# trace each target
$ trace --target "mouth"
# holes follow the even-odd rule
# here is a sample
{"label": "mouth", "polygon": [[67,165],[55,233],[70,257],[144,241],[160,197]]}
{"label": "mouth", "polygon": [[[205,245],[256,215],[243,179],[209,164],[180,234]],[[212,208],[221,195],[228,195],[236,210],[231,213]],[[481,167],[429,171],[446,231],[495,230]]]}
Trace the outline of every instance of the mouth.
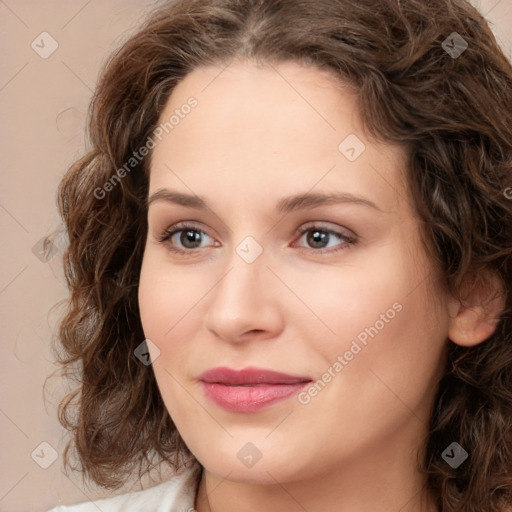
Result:
{"label": "mouth", "polygon": [[313,380],[307,376],[297,376],[271,370],[255,368],[247,368],[239,371],[224,367],[218,367],[205,371],[199,378],[205,395],[215,404],[226,410],[234,412],[255,412],[268,407],[297,393]]}

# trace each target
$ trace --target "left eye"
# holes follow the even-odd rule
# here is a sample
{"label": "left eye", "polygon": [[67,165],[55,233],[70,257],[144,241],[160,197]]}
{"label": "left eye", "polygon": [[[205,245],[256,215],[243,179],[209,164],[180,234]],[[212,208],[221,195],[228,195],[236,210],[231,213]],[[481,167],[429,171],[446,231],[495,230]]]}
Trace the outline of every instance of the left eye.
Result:
{"label": "left eye", "polygon": [[[333,252],[344,249],[356,242],[355,238],[337,231],[318,226],[310,226],[308,227],[302,227],[297,230],[300,235],[299,241],[306,235],[306,240],[308,244],[312,244],[311,250],[316,253]],[[200,244],[204,236],[211,238],[205,232],[194,225],[190,224],[176,224],[164,232],[159,239],[159,242],[166,243],[170,251],[178,253],[188,253],[203,248],[195,244]],[[326,248],[334,236],[336,238],[342,242],[339,247],[333,250]],[[176,247],[176,240],[178,240],[182,247]]]}
{"label": "left eye", "polygon": [[[346,235],[341,232],[335,231],[319,226],[311,226],[307,227],[301,227],[298,231],[302,234],[301,238],[306,235],[307,244],[312,244],[314,249],[321,249],[313,252],[335,252],[346,248],[356,242],[356,240],[353,236]],[[325,243],[330,241],[334,237],[343,243],[333,250],[325,250]]]}

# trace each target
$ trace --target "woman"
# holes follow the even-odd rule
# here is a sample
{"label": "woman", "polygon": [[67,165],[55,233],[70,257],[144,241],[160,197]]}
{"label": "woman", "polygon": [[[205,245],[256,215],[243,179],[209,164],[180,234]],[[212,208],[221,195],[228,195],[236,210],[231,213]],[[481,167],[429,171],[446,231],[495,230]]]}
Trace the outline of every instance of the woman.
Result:
{"label": "woman", "polygon": [[81,386],[61,403],[60,420],[71,431],[81,469],[96,483],[115,490],[137,466],[141,475],[159,460],[173,465],[177,476],[150,489],[55,510],[77,512],[93,510],[302,511],[503,512],[512,510],[512,341],[511,337],[512,229],[512,68],[481,15],[465,0],[390,0],[353,2],[346,0],[181,0],[161,5],[105,66],[92,104],[90,125],[91,151],[70,169],[59,188],[59,205],[71,240],[64,260],[71,293],[69,310],[60,327],[63,368],[80,376]]}

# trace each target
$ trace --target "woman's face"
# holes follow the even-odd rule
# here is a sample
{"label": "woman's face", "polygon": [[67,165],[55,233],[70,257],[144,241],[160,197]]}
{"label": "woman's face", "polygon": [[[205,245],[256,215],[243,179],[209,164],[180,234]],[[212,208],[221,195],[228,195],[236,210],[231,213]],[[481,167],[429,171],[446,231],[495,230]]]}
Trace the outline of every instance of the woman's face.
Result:
{"label": "woman's face", "polygon": [[[437,383],[443,369],[449,319],[446,296],[419,239],[420,223],[413,211],[404,177],[405,153],[399,148],[370,141],[364,134],[354,96],[315,68],[288,63],[260,68],[248,63],[235,63],[226,68],[207,67],[194,70],[175,88],[159,120],[167,126],[157,130],[150,171],[148,234],[140,279],[139,298],[142,323],[153,359],[153,369],[165,404],[184,441],[207,471],[238,481],[261,483],[289,482],[347,470],[368,480],[376,472],[409,475],[416,461],[416,451],[424,443]],[[269,375],[259,369],[288,375]]]}

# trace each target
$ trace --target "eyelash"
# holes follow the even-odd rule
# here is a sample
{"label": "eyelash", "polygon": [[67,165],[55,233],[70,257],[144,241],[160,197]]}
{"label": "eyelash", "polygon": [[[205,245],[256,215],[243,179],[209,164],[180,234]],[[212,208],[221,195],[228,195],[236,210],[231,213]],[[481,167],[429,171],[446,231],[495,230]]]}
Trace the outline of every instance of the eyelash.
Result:
{"label": "eyelash", "polygon": [[[304,251],[323,254],[328,253],[332,254],[344,250],[357,243],[357,239],[343,234],[343,233],[315,225],[309,226],[302,226],[296,230],[302,236],[302,235],[311,231],[318,231],[339,237],[344,243],[340,248],[334,249],[318,249],[298,247]],[[168,228],[159,236],[158,241],[164,244],[167,242],[177,233],[188,230],[203,233],[210,236],[198,227],[196,225],[185,222],[180,222]],[[189,253],[196,253],[202,248],[190,249],[178,249],[168,244],[168,250],[174,253],[185,256],[193,255]]]}

